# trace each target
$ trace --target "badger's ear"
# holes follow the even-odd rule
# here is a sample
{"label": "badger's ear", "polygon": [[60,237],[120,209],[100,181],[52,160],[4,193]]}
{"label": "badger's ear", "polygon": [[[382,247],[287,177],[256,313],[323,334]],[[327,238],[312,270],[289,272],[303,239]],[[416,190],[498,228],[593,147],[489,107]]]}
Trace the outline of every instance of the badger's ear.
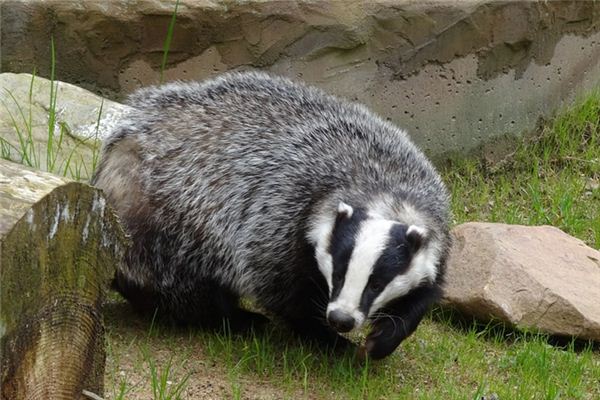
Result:
{"label": "badger's ear", "polygon": [[353,213],[353,208],[349,205],[341,201],[338,206],[337,213],[338,213],[338,217],[344,217],[351,218]]}
{"label": "badger's ear", "polygon": [[422,246],[426,240],[427,236],[427,232],[425,228],[414,225],[410,225],[406,232],[406,237],[410,248],[413,253],[417,252]]}

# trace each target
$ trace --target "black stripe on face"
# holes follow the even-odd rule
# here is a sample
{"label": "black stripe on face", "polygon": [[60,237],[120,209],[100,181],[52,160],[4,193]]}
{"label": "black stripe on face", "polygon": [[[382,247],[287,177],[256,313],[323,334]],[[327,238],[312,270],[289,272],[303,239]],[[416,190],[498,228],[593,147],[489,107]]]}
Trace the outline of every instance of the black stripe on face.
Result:
{"label": "black stripe on face", "polygon": [[351,256],[355,246],[355,242],[361,226],[362,222],[368,218],[365,210],[354,208],[351,218],[343,214],[338,214],[332,234],[328,251],[331,255],[333,264],[331,301],[335,300],[339,294],[344,284],[346,273]]}
{"label": "black stripe on face", "polygon": [[410,265],[413,254],[406,233],[409,226],[400,224],[394,224],[390,230],[389,234],[389,238],[384,250],[376,262],[374,266],[368,282],[362,294],[359,310],[367,315],[374,300],[396,276],[406,273]]}

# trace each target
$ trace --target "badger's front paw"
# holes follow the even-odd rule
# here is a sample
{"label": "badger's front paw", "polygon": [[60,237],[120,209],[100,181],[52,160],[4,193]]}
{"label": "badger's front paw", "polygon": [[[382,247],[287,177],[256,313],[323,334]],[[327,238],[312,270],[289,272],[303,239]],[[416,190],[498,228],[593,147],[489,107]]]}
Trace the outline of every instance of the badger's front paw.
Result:
{"label": "badger's front paw", "polygon": [[402,322],[396,318],[386,317],[374,321],[370,332],[366,338],[364,347],[364,351],[371,359],[381,359],[391,354],[406,337],[406,331],[402,326]]}

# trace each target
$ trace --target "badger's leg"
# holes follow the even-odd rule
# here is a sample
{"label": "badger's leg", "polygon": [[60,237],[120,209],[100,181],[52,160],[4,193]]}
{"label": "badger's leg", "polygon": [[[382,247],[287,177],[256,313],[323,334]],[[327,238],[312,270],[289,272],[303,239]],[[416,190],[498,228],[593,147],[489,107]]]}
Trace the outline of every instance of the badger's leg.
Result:
{"label": "badger's leg", "polygon": [[295,333],[301,338],[329,349],[342,350],[348,348],[352,343],[340,335],[328,325],[325,315],[328,300],[327,289],[325,281],[320,282],[320,276],[319,279],[308,279],[295,282],[286,292],[285,300],[277,302],[277,306],[268,307],[272,312],[282,318]]}
{"label": "badger's leg", "polygon": [[392,353],[402,341],[413,333],[422,319],[429,309],[431,305],[437,301],[441,295],[441,288],[437,285],[420,287],[414,290],[407,295],[398,299],[385,307],[380,314],[383,315],[375,319],[372,323],[372,329],[366,339],[365,345],[368,355],[374,359],[380,359],[385,357]]}
{"label": "badger's leg", "polygon": [[248,311],[240,308],[240,296],[228,287],[213,280],[204,279],[195,283],[192,291],[178,294],[177,297],[167,294],[164,301],[165,307],[178,324],[197,326],[210,329],[228,329],[234,332],[245,331],[266,322],[267,318],[259,314]]}
{"label": "badger's leg", "polygon": [[228,287],[224,286],[213,281],[203,281],[203,287],[206,291],[201,298],[204,303],[207,299],[206,296],[212,297],[208,302],[211,306],[212,310],[207,310],[210,316],[202,316],[204,321],[209,321],[209,326],[218,329],[224,328],[229,329],[233,332],[243,332],[254,328],[258,328],[268,321],[268,318],[260,314],[246,310],[240,307],[240,299],[239,295]]}
{"label": "badger's leg", "polygon": [[239,308],[239,296],[230,289],[212,280],[201,280],[194,283],[193,290],[182,291],[170,290],[163,290],[159,291],[142,287],[133,283],[118,273],[113,283],[113,287],[121,293],[133,306],[138,311],[147,315],[155,315],[164,320],[180,325],[196,326],[207,329],[229,329],[234,332],[244,331],[262,324],[268,319],[264,316]]}

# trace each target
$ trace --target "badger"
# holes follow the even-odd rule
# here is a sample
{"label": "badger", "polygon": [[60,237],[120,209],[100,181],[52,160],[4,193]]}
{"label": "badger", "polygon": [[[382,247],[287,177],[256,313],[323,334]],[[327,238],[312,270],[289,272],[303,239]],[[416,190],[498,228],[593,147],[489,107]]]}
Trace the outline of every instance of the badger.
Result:
{"label": "badger", "polygon": [[240,307],[240,298],[248,298],[268,314],[286,322],[297,334],[335,348],[347,343],[346,334],[367,327],[363,349],[373,360],[387,357],[415,329],[431,305],[440,298],[449,246],[449,197],[439,174],[403,130],[377,116],[363,106],[327,94],[316,88],[262,72],[234,72],[201,82],[179,82],[139,89],[127,99],[132,109],[103,143],[101,159],[92,183],[103,190],[133,241],[114,279],[114,285],[138,310],[157,311],[181,323],[214,326],[225,320],[241,328],[265,318]]}

